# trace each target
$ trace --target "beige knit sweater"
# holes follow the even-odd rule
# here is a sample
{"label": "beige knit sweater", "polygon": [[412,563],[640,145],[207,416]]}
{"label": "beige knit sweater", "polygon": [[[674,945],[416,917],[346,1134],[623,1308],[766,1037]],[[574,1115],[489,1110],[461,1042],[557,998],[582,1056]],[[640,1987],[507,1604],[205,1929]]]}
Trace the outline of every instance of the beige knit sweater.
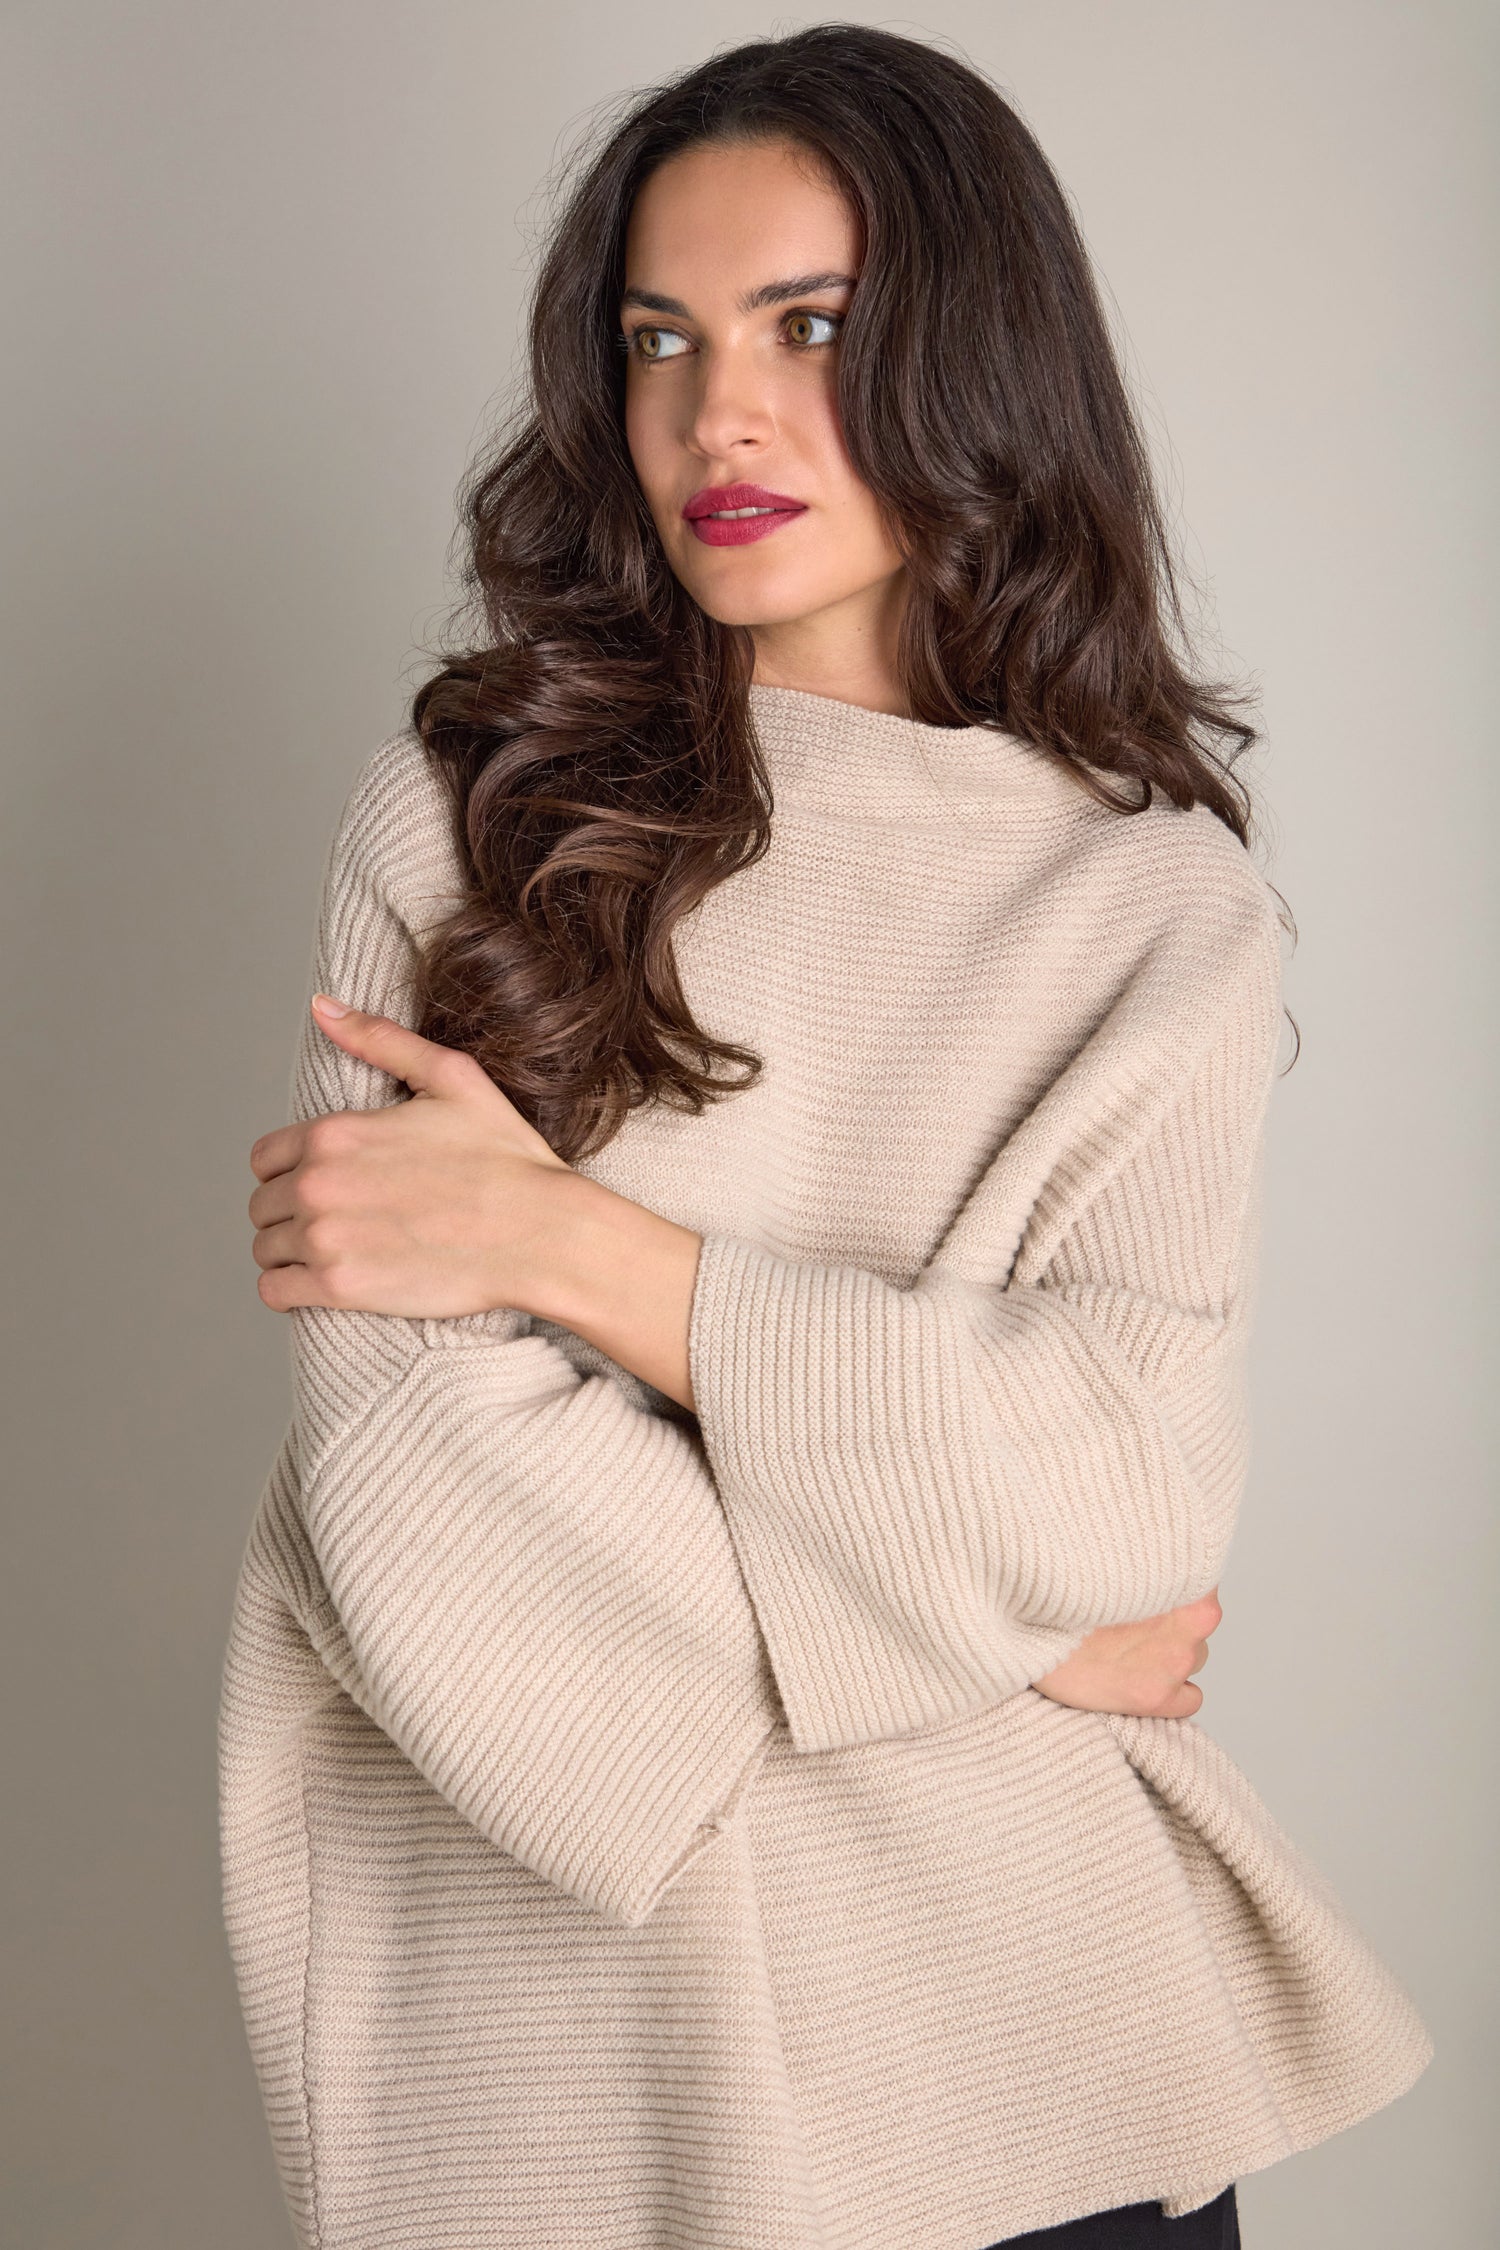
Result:
{"label": "beige knit sweater", "polygon": [[[300,2241],[320,2250],[960,2250],[1137,2199],[1180,2213],[1400,2096],[1432,2053],[1412,2004],[1231,1762],[1199,1724],[1063,1708],[1030,1686],[1098,1625],[1163,1612],[1220,1581],[1246,1469],[1245,1358],[1262,1131],[1280,1044],[1280,944],[1272,894],[1235,838],[1204,809],[1113,813],[1051,757],[987,729],[942,730],[783,688],[750,691],[777,801],[772,848],[678,927],[678,961],[699,1020],[766,1056],[762,1083],[695,1118],[649,1109],[582,1170],[704,1235],[689,1332],[695,1418],[560,1328],[508,1311],[440,1321],[308,1309],[291,1315],[296,1410],[247,1541],[226,1656],[220,1731],[226,1925],[275,2148]],[[331,850],[311,984],[406,1021],[414,939],[462,885],[441,790],[404,734],[364,767]],[[304,1021],[294,1114],[381,1105],[401,1092]]]}

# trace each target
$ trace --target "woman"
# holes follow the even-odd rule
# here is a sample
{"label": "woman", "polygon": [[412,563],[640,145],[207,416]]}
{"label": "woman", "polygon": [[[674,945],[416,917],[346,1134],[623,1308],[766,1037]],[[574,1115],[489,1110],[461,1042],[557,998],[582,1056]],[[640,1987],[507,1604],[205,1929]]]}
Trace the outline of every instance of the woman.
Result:
{"label": "woman", "polygon": [[1236,2243],[1234,2179],[1340,2130],[1409,2087],[1432,2051],[1411,2004],[1192,1713],[1244,1471],[1243,1371],[1262,1133],[1280,1033],[1279,924],[1230,763],[1252,730],[1182,657],[1160,519],[1075,225],[1041,152],[992,87],[949,57],[888,33],[833,24],[724,54],[635,104],[584,169],[543,264],[533,310],[531,411],[470,494],[478,627],[359,776],[331,852],[292,1122],[256,1143],[250,1212],[263,1301],[294,1315],[296,1410],[247,1547],[225,1670],[222,1746],[225,1909],[248,2026],[293,2216],[317,2250],[552,2250],[564,2243],[716,2250]]}

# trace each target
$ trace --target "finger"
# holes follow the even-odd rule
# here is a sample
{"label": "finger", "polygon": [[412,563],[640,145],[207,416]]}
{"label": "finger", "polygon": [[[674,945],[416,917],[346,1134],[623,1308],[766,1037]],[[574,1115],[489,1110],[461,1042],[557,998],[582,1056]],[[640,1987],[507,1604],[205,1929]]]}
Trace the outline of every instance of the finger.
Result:
{"label": "finger", "polygon": [[1180,1608],[1174,1614],[1179,1621],[1201,1633],[1211,1632],[1222,1619],[1223,1611],[1215,1589]]}
{"label": "finger", "polygon": [[296,1264],[283,1264],[263,1272],[258,1277],[257,1287],[261,1300],[269,1309],[285,1312],[301,1306],[323,1306],[329,1302],[326,1292],[319,1288],[307,1267]]}
{"label": "finger", "polygon": [[292,1217],[295,1211],[296,1193],[291,1169],[279,1173],[258,1185],[249,1198],[247,1208],[249,1218],[255,1227],[264,1229]]}
{"label": "finger", "polygon": [[346,1051],[407,1084],[415,1092],[453,1095],[469,1083],[473,1076],[472,1059],[458,1050],[433,1042],[383,1016],[363,1013],[320,993],[312,1001],[314,1017],[325,1034]]}
{"label": "finger", "polygon": [[293,1169],[301,1160],[306,1127],[302,1122],[280,1127],[261,1137],[252,1145],[249,1156],[250,1168],[260,1180],[264,1181],[279,1173]]}
{"label": "finger", "polygon": [[305,1247],[299,1223],[289,1219],[275,1225],[260,1227],[252,1239],[252,1255],[257,1265],[265,1269],[283,1267],[300,1262]]}

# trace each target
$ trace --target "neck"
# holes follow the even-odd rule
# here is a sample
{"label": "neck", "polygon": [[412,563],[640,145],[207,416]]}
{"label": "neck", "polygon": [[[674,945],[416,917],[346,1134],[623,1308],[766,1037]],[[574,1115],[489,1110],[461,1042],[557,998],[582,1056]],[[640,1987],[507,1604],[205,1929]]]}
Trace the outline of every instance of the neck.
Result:
{"label": "neck", "polygon": [[894,667],[897,633],[907,591],[905,570],[854,597],[802,618],[751,628],[755,648],[754,683],[794,689],[892,716],[909,717],[911,711]]}

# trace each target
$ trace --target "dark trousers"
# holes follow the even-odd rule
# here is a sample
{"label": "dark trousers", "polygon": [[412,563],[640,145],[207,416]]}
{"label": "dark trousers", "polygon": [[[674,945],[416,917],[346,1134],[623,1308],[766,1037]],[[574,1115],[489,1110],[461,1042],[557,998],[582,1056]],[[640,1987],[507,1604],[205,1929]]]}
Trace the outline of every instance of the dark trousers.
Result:
{"label": "dark trousers", "polygon": [[1102,2250],[1240,2250],[1241,2241],[1234,2184],[1229,2185],[1218,2198],[1181,2217],[1167,2218],[1157,2201],[1142,2202],[1095,2213],[1057,2226],[1034,2230],[992,2246],[991,2250]]}

